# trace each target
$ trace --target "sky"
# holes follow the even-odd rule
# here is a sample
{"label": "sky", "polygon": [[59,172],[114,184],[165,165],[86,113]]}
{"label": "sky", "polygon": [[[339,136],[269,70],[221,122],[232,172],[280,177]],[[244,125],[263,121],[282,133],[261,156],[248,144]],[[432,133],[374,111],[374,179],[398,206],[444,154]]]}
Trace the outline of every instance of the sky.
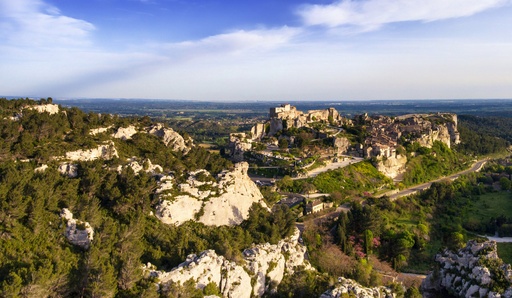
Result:
{"label": "sky", "polygon": [[512,98],[512,0],[232,0],[0,0],[0,96],[71,98],[137,98],[218,101],[263,101],[413,99],[465,99]]}

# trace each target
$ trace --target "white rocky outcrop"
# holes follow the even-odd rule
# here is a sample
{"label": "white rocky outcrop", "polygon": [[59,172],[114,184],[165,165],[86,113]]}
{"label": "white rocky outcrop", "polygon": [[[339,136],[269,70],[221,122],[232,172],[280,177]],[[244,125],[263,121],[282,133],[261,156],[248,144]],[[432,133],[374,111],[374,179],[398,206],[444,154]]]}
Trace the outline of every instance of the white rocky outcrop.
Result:
{"label": "white rocky outcrop", "polygon": [[336,151],[336,153],[341,155],[343,154],[347,154],[351,145],[350,140],[347,139],[349,138],[343,137],[335,137],[334,140],[334,147]]}
{"label": "white rocky outcrop", "polygon": [[93,239],[94,231],[88,222],[79,221],[73,218],[73,214],[67,208],[63,208],[60,215],[66,222],[66,228],[65,237],[73,244],[81,247],[88,250]]}
{"label": "white rocky outcrop", "polygon": [[89,130],[89,134],[94,136],[95,135],[102,133],[104,133],[106,132],[113,127],[112,124],[111,126],[105,127],[103,127],[92,129]]}
{"label": "white rocky outcrop", "polygon": [[238,162],[243,161],[244,157],[244,153],[252,149],[252,141],[247,139],[247,137],[245,133],[232,133],[230,134],[229,143],[229,147],[231,154],[231,159],[234,161]]}
{"label": "white rocky outcrop", "polygon": [[119,127],[116,131],[112,136],[115,138],[121,139],[122,140],[126,140],[131,139],[133,135],[134,135],[139,132],[138,131],[133,125],[131,125],[127,127]]}
{"label": "white rocky outcrop", "polygon": [[44,164],[42,165],[41,166],[34,169],[34,172],[37,173],[41,173],[45,172],[48,167],[48,165]]}
{"label": "white rocky outcrop", "polygon": [[61,174],[68,176],[70,178],[74,178],[78,176],[78,165],[70,163],[63,163],[59,165],[58,170]]}
{"label": "white rocky outcrop", "polygon": [[137,174],[142,171],[146,172],[147,173],[154,174],[163,172],[163,168],[159,165],[153,165],[150,159],[146,159],[142,164],[137,161],[137,158],[133,157],[127,161],[129,161],[129,163],[128,164],[124,166],[120,165],[117,167],[117,172],[120,173],[124,169],[122,168],[130,167],[133,171],[136,175]]}
{"label": "white rocky outcrop", "polygon": [[35,110],[40,113],[42,113],[46,112],[50,114],[55,114],[59,113],[59,106],[56,104],[47,104],[43,105],[39,105],[29,106],[25,107],[25,109]]}
{"label": "white rocky outcrop", "polygon": [[148,128],[147,127],[147,132],[158,137],[162,138],[162,140],[167,147],[171,147],[175,151],[179,151],[185,153],[183,154],[189,153],[190,149],[185,140],[180,134],[176,132],[171,128],[165,127],[162,123],[158,123]]}
{"label": "white rocky outcrop", "polygon": [[306,247],[298,243],[300,233],[297,228],[294,234],[290,237],[284,240],[279,241],[278,244],[274,245],[268,243],[256,245],[251,248],[244,250],[243,254],[246,265],[251,275],[255,280],[252,290],[255,295],[262,296],[264,293],[275,289],[270,289],[271,285],[278,285],[282,280],[285,274],[293,274],[296,266],[305,266],[304,269],[313,270],[309,263],[305,261]]}
{"label": "white rocky outcrop", "polygon": [[69,152],[66,153],[64,158],[73,161],[90,161],[98,159],[103,159],[108,160],[118,156],[117,149],[116,151],[115,145],[111,140],[110,142],[92,149],[80,150]]}
{"label": "white rocky outcrop", "polygon": [[368,298],[373,297],[377,298],[381,298],[396,297],[396,294],[393,293],[391,289],[383,286],[379,287],[371,288],[365,287],[353,280],[339,277],[338,282],[333,289],[327,291],[322,294],[319,298],[336,298],[345,297]]}
{"label": "white rocky outcrop", "polygon": [[222,256],[217,255],[214,250],[207,250],[197,254],[188,255],[187,260],[169,272],[156,271],[150,263],[143,268],[153,277],[157,277],[161,287],[165,287],[169,282],[178,282],[182,284],[189,279],[196,281],[196,287],[200,289],[213,282],[218,286],[223,297],[248,297],[261,296],[268,290],[271,284],[278,285],[285,274],[293,274],[294,269],[298,266],[304,266],[310,269],[310,265],[305,259],[306,248],[297,242],[299,234],[298,228],[293,236],[281,241],[276,245],[264,244],[257,245],[243,252],[243,264],[237,264],[226,259]]}
{"label": "white rocky outcrop", "polygon": [[260,140],[266,136],[265,128],[265,124],[263,123],[256,123],[251,129],[251,138],[253,141],[258,140]]}
{"label": "white rocky outcrop", "polygon": [[406,169],[407,160],[407,156],[398,154],[396,154],[389,157],[383,158],[379,158],[375,168],[379,171],[388,177],[393,179],[399,176],[404,173],[405,173]]}
{"label": "white rocky outcrop", "polygon": [[[455,253],[448,250],[436,255],[435,261],[439,264],[439,268],[430,273],[421,285],[424,297],[437,297],[436,295],[443,290],[453,295],[460,297],[512,297],[512,267],[508,264],[503,264],[497,253],[497,244],[493,241],[479,242],[475,240],[470,240],[466,246]],[[493,291],[493,285],[499,282],[502,291]]]}
{"label": "white rocky outcrop", "polygon": [[[261,193],[256,185],[247,175],[248,164],[244,162],[236,164],[234,170],[221,172],[218,177],[216,182],[201,182],[196,179],[191,179],[191,175],[186,183],[178,185],[171,185],[172,189],[179,195],[172,195],[171,191],[168,187],[169,185],[168,178],[164,184],[166,188],[165,195],[160,196],[161,200],[156,209],[156,215],[163,223],[180,225],[185,221],[194,219],[207,225],[213,226],[230,225],[239,225],[244,219],[248,218],[249,210],[253,203],[258,203],[266,207]],[[157,194],[163,192],[159,187]]]}

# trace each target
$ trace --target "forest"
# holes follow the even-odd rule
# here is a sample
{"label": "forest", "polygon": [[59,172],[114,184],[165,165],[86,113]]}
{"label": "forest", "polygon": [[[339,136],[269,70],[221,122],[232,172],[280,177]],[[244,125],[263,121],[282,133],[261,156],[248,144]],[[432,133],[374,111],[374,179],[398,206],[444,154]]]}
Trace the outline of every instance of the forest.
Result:
{"label": "forest", "polygon": [[[172,173],[178,183],[185,181],[187,171],[205,169],[214,175],[234,165],[218,153],[193,145],[184,125],[172,123],[188,143],[190,151],[186,154],[168,147],[154,135],[138,133],[128,140],[112,139],[109,134],[120,127],[134,126],[141,129],[152,124],[154,120],[147,116],[122,117],[106,113],[85,112],[77,108],[59,106],[60,112],[53,114],[39,112],[29,107],[54,103],[51,97],[37,101],[26,99],[13,100],[2,98],[0,106],[0,297],[199,297],[219,293],[215,287],[209,286],[202,290],[195,289],[195,281],[172,285],[164,292],[155,287],[155,280],[144,275],[141,265],[149,262],[162,270],[170,270],[185,260],[189,254],[211,249],[231,261],[241,262],[243,249],[258,243],[275,243],[295,232],[297,212],[281,204],[274,204],[281,199],[276,189],[262,187],[261,191],[272,211],[254,204],[247,219],[238,226],[207,226],[192,220],[178,226],[164,224],[152,214],[158,199],[154,194],[159,176],[142,172],[136,173],[125,163],[134,157],[141,161],[161,165],[163,173]],[[268,297],[317,297],[334,284],[338,276],[352,278],[365,286],[388,285],[401,297],[420,297],[418,284],[413,282],[400,284],[387,279],[384,272],[410,272],[425,273],[430,269],[434,254],[444,247],[455,249],[461,247],[467,240],[481,235],[497,233],[501,236],[512,236],[512,220],[510,199],[512,164],[508,158],[491,161],[480,173],[468,174],[456,180],[436,183],[428,190],[415,195],[393,201],[386,197],[376,198],[370,194],[380,189],[393,186],[393,181],[377,171],[369,160],[307,179],[295,180],[286,175],[276,183],[278,191],[308,194],[316,191],[329,194],[336,204],[348,204],[351,208],[335,217],[305,221],[302,239],[308,250],[309,261],[317,270],[299,270],[284,279]],[[511,138],[507,133],[493,127],[509,127],[512,122],[507,118],[468,117],[461,117],[459,128],[463,142],[452,149],[437,141],[432,148],[419,147],[415,144],[404,144],[403,151],[410,156],[409,169],[404,178],[403,184],[412,185],[461,169],[461,162],[493,154],[505,154]],[[109,160],[78,161],[76,177],[65,176],[58,171],[59,157],[70,151],[93,147],[113,141],[119,155]],[[63,208],[70,209],[76,218],[94,227],[95,236],[88,250],[69,243],[64,236],[66,225],[60,214]],[[196,121],[189,129],[199,129],[206,136],[209,123]],[[238,127],[222,128],[217,127],[213,133],[223,137],[229,131],[238,131]],[[106,133],[90,134],[91,129],[108,128]]]}

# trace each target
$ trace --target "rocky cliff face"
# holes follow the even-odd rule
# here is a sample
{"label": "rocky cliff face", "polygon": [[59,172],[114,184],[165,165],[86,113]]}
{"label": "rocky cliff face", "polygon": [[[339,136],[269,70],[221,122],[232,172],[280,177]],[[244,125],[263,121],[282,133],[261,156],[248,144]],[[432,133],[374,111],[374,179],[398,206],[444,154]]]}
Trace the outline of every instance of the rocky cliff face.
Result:
{"label": "rocky cliff face", "polygon": [[351,145],[350,141],[345,137],[335,137],[334,140],[334,146],[336,150],[337,154],[347,154]]}
{"label": "rocky cliff face", "polygon": [[263,123],[258,123],[252,127],[251,130],[252,140],[261,140],[266,135],[265,128],[265,124]]}
{"label": "rocky cliff face", "polygon": [[479,242],[473,240],[468,242],[467,246],[456,253],[447,250],[437,255],[435,259],[439,267],[429,274],[422,284],[422,290],[424,297],[438,297],[439,293],[446,293],[459,297],[512,297],[512,267],[508,264],[504,264],[499,258],[497,254],[497,246],[495,241]]}
{"label": "rocky cliff face", "polygon": [[[216,182],[201,182],[194,178],[195,173],[189,173],[189,178],[187,182],[179,185],[173,185],[172,178],[167,177],[156,192],[160,195],[160,202],[156,207],[156,215],[163,223],[180,225],[185,221],[194,219],[207,225],[219,226],[222,225],[235,225],[239,224],[248,217],[249,210],[253,203],[258,203],[266,206],[263,200],[263,196],[255,184],[247,175],[248,164],[244,162],[236,164],[233,171],[225,171],[218,175]],[[165,190],[160,189],[164,186]]]}
{"label": "rocky cliff face", "polygon": [[324,292],[319,298],[334,298],[347,297],[368,298],[372,297],[379,298],[387,298],[396,297],[396,294],[393,293],[391,289],[382,286],[380,287],[370,288],[364,287],[353,280],[339,277],[334,289]]}
{"label": "rocky cliff face", "polygon": [[37,105],[25,107],[28,109],[35,110],[39,112],[40,113],[46,112],[50,114],[57,114],[59,111],[59,106],[56,104],[47,104],[43,105]]}
{"label": "rocky cliff face", "polygon": [[90,161],[98,159],[103,159],[108,160],[118,156],[117,149],[116,151],[115,144],[111,141],[103,145],[101,145],[96,148],[83,150],[79,150],[66,153],[64,158],[68,160],[75,161]]}
{"label": "rocky cliff face", "polygon": [[407,157],[403,155],[396,154],[389,157],[379,159],[379,160],[376,166],[377,170],[379,171],[388,177],[392,178],[392,179],[396,178],[405,172],[406,169]]}
{"label": "rocky cliff face", "polygon": [[184,154],[189,153],[190,149],[186,141],[180,134],[176,132],[171,128],[164,127],[162,123],[159,123],[147,128],[147,132],[158,137],[162,138],[162,140],[167,147],[171,147],[175,151],[180,151],[184,153]]}
{"label": "rocky cliff face", "polygon": [[248,141],[245,133],[232,133],[231,135],[230,133],[229,143],[229,147],[231,154],[231,159],[236,162],[240,162],[243,161],[244,157],[243,158],[244,152],[251,150],[252,146],[252,142]]}
{"label": "rocky cliff face", "polygon": [[72,214],[67,208],[63,208],[60,215],[66,222],[66,226],[65,237],[73,244],[81,247],[88,250],[93,239],[94,231],[88,222],[84,222],[74,219]]}
{"label": "rocky cliff face", "polygon": [[216,284],[224,297],[250,298],[256,296],[261,296],[266,292],[270,291],[281,282],[285,274],[293,274],[294,269],[301,265],[311,269],[309,264],[305,259],[306,248],[297,242],[299,237],[299,230],[293,236],[281,241],[276,245],[264,244],[255,246],[243,252],[244,259],[241,264],[234,263],[217,254],[212,250],[207,250],[195,255],[188,255],[187,260],[169,272],[156,271],[151,264],[144,267],[150,276],[157,277],[160,287],[165,288],[170,281],[183,283],[192,278],[196,283],[196,287],[202,289],[208,284],[212,282]]}
{"label": "rocky cliff face", "polygon": [[131,139],[133,135],[134,135],[139,132],[138,131],[133,125],[131,125],[127,127],[119,127],[116,131],[112,136],[115,138],[121,139],[122,140],[126,140]]}

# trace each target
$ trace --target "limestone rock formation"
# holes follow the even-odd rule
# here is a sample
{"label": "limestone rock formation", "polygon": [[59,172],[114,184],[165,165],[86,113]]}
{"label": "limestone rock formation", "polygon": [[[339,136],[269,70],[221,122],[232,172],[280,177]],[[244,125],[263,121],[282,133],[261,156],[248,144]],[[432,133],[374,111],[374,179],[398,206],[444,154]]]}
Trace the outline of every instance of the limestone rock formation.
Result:
{"label": "limestone rock formation", "polygon": [[[184,153],[184,154],[189,153],[190,149],[185,140],[180,134],[176,132],[171,128],[166,128],[163,124],[159,123],[147,128],[147,132],[158,137],[162,138],[162,140],[167,147],[171,147],[175,151],[180,151]],[[191,142],[191,140],[188,141]]]}
{"label": "limestone rock formation", "polygon": [[230,134],[229,143],[229,147],[231,154],[231,159],[236,162],[240,162],[243,161],[244,157],[243,158],[244,152],[251,150],[252,146],[252,142],[248,140],[246,134],[244,133],[232,133]]}
{"label": "limestone rock formation", "polygon": [[187,260],[169,272],[156,271],[150,263],[143,268],[153,277],[157,277],[161,287],[165,288],[170,281],[183,283],[192,278],[196,283],[197,288],[202,289],[211,282],[215,283],[224,297],[248,297],[261,296],[270,290],[270,285],[278,285],[286,274],[292,274],[297,266],[304,266],[310,269],[310,265],[305,259],[306,248],[297,242],[300,234],[298,228],[293,236],[280,241],[277,245],[263,244],[247,249],[243,252],[243,264],[237,264],[226,259],[222,256],[217,255],[214,250],[207,250],[197,254],[188,255]]}
{"label": "limestone rock formation", "polygon": [[129,126],[125,128],[123,127],[119,127],[115,133],[112,136],[119,139],[126,140],[131,139],[133,135],[135,135],[139,131],[132,125]]}
{"label": "limestone rock formation", "polygon": [[92,135],[96,135],[98,134],[107,132],[108,130],[112,128],[112,126],[107,126],[109,127],[103,127],[92,129],[89,130],[89,134]]}
{"label": "limestone rock formation", "polygon": [[387,298],[396,297],[396,294],[393,293],[391,289],[383,286],[379,287],[371,288],[364,287],[353,280],[340,277],[338,279],[338,284],[336,284],[334,289],[329,290],[323,293],[319,298],[334,298],[347,297],[368,298],[372,297],[379,298]]}
{"label": "limestone rock formation", "polygon": [[389,157],[384,158],[380,158],[376,166],[377,170],[379,171],[388,177],[392,178],[392,179],[396,178],[405,172],[406,169],[407,157],[403,155],[396,154]]}
{"label": "limestone rock formation", "polygon": [[156,192],[160,198],[160,202],[156,207],[156,216],[165,223],[179,225],[185,221],[195,219],[207,225],[217,226],[224,225],[235,225],[239,224],[248,217],[249,210],[253,203],[259,203],[266,207],[261,193],[254,182],[247,176],[248,164],[244,162],[236,164],[233,171],[223,171],[217,178],[216,182],[212,181],[203,183],[194,178],[200,172],[189,173],[189,178],[187,182],[179,185],[173,185],[172,178],[168,177],[160,181],[160,187]]}
{"label": "limestone rock formation", "polygon": [[258,123],[251,128],[251,133],[252,137],[250,138],[254,141],[255,140],[261,140],[266,135],[265,130],[265,124],[263,123]]}
{"label": "limestone rock formation", "polygon": [[253,203],[258,203],[266,207],[263,196],[257,186],[249,177],[247,173],[248,169],[248,163],[247,162],[237,163],[232,171],[224,171],[218,175],[218,185],[219,191],[218,196],[210,198],[204,205],[204,214],[199,220],[206,225],[237,225],[249,217],[249,210]]}
{"label": "limestone rock formation", "polygon": [[458,297],[512,297],[512,267],[508,264],[504,264],[498,256],[496,242],[492,241],[480,242],[471,239],[466,246],[455,253],[448,250],[436,255],[435,259],[438,264],[438,268],[428,275],[421,285],[424,297],[438,297],[439,293],[445,292]]}
{"label": "limestone rock formation", "polygon": [[253,279],[255,279],[252,291],[256,295],[261,296],[266,292],[275,290],[269,287],[273,285],[278,285],[282,280],[285,274],[293,274],[296,267],[302,265],[309,270],[313,269],[305,259],[306,251],[306,247],[298,243],[300,233],[297,228],[294,234],[289,238],[279,241],[275,246],[267,243],[256,245],[254,247],[244,250],[243,255],[245,261]]}
{"label": "limestone rock formation", "polygon": [[345,137],[335,137],[334,140],[334,147],[336,151],[337,154],[347,154],[351,145],[350,141]]}
{"label": "limestone rock formation", "polygon": [[25,107],[26,109],[35,110],[40,113],[42,113],[46,112],[50,114],[55,114],[59,113],[59,106],[56,104],[47,104],[43,105],[39,105],[29,106]]}
{"label": "limestone rock formation", "polygon": [[122,168],[131,167],[133,171],[136,175],[143,170],[144,172],[154,174],[163,172],[163,168],[159,165],[153,165],[150,159],[146,159],[141,165],[137,160],[138,159],[134,157],[130,159],[128,164],[124,166],[120,165],[116,168],[119,173],[124,169]]}
{"label": "limestone rock formation", "polygon": [[98,159],[103,159],[108,160],[118,156],[117,149],[116,151],[115,144],[111,141],[103,145],[101,145],[96,148],[83,150],[79,150],[66,153],[64,158],[73,161],[90,161]]}
{"label": "limestone rock formation", "polygon": [[94,231],[88,222],[79,221],[73,218],[73,214],[66,208],[63,208],[60,215],[66,222],[66,230],[65,235],[68,240],[74,245],[80,246],[85,249],[88,249],[93,239]]}
{"label": "limestone rock formation", "polygon": [[68,176],[70,178],[74,178],[78,176],[78,167],[76,164],[68,163],[63,163],[59,165],[58,170],[61,174]]}

